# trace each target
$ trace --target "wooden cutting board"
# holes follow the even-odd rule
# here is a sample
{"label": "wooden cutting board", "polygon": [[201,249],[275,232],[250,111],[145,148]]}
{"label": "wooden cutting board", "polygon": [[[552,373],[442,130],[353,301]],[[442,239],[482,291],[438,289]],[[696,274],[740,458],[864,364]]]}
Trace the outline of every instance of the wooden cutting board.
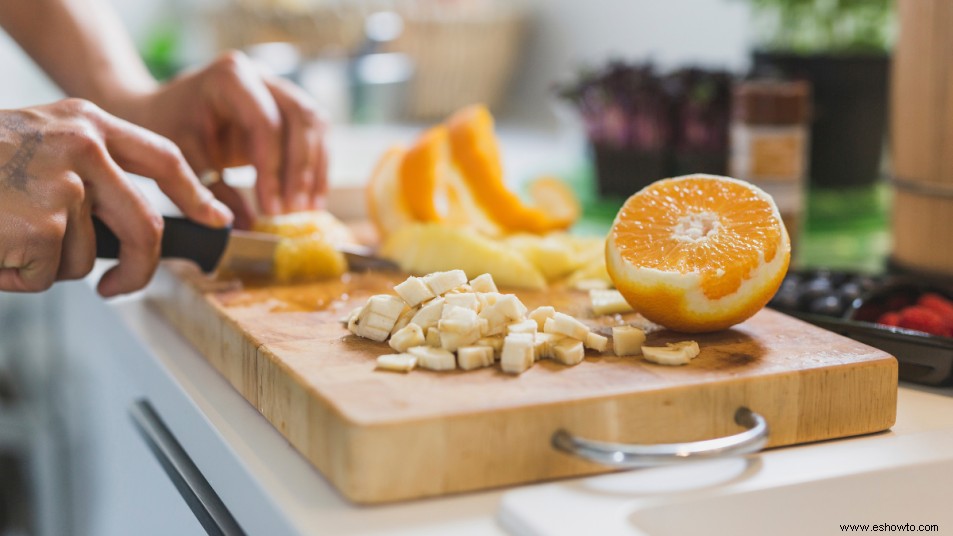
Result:
{"label": "wooden cutting board", "polygon": [[[690,337],[700,344],[701,354],[685,367],[666,367],[632,357],[590,357],[573,368],[543,360],[520,376],[505,375],[496,367],[472,371],[438,372],[416,370],[406,374],[375,371],[375,357],[392,351],[384,344],[351,336],[338,320],[371,295],[388,291],[402,276],[348,274],[340,281],[287,287],[241,285],[208,280],[191,264],[172,262],[161,267],[152,297],[162,312],[230,383],[348,498],[358,503],[377,503],[601,472],[609,469],[553,450],[549,440],[559,427],[589,439],[637,443],[684,442],[724,436],[742,431],[732,419],[737,408],[744,405],[766,417],[771,430],[770,447],[883,431],[893,425],[896,411],[897,363],[891,355],[767,309],[734,329]],[[582,292],[558,290],[547,293],[518,293],[528,307],[549,304],[601,327],[588,310],[589,298]],[[687,336],[661,331],[649,335],[649,342],[684,340]],[[615,319],[603,318],[602,331]],[[635,322],[638,314],[622,319]]]}

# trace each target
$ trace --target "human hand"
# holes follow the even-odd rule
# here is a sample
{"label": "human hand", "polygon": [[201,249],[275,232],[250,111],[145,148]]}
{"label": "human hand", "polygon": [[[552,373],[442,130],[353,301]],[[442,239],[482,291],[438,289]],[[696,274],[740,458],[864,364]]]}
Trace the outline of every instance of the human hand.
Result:
{"label": "human hand", "polygon": [[90,272],[97,255],[91,214],[100,218],[120,239],[119,263],[106,272],[98,284],[98,292],[106,297],[141,289],[150,279],[158,262],[163,220],[129,181],[122,170],[153,178],[161,189],[191,220],[218,228],[232,221],[231,212],[201,186],[177,147],[166,138],[112,116],[85,100],[69,99],[45,106],[0,111],[0,291],[43,291],[56,281],[81,278]]}
{"label": "human hand", "polygon": [[[326,126],[308,96],[297,86],[280,78],[264,75],[240,52],[228,52],[203,69],[185,74],[151,92],[114,97],[106,106],[121,116],[171,139],[179,146],[195,172],[219,171],[227,167],[252,164],[257,170],[256,194],[261,212],[271,215],[291,211],[321,208],[327,183],[327,157],[324,140]],[[246,228],[253,222],[253,213],[236,191],[220,181],[209,188],[236,213],[235,227]]]}

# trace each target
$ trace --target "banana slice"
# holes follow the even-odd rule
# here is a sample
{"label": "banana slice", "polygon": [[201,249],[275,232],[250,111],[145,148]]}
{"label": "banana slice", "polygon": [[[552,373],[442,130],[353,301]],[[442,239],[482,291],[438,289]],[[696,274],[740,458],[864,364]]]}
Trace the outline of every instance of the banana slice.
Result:
{"label": "banana slice", "polygon": [[407,353],[417,358],[417,365],[423,368],[433,370],[452,370],[456,368],[456,358],[452,352],[438,348],[426,346],[416,346],[408,349]]}
{"label": "banana slice", "polygon": [[674,366],[687,364],[699,354],[700,350],[696,341],[683,341],[675,343],[667,343],[666,347],[656,347],[642,346],[643,357],[647,360],[658,364]]}
{"label": "banana slice", "polygon": [[409,354],[402,353],[400,354],[392,354],[382,355],[377,358],[377,368],[387,370],[402,372],[408,372],[416,366],[417,358]]}
{"label": "banana slice", "polygon": [[609,290],[591,289],[589,293],[592,309],[596,315],[602,315],[619,314],[633,312],[634,310],[618,290]]}

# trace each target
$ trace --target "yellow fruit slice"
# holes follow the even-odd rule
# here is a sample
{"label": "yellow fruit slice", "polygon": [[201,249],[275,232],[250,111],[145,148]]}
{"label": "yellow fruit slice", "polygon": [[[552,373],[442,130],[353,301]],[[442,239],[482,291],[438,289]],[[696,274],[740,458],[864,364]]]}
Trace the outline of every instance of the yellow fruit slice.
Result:
{"label": "yellow fruit slice", "polygon": [[399,182],[399,171],[405,150],[399,147],[393,147],[382,156],[373,171],[367,185],[367,203],[369,216],[382,237],[401,226],[415,221],[408,207]]}
{"label": "yellow fruit slice", "polygon": [[410,224],[402,227],[388,236],[380,252],[383,256],[397,262],[403,270],[416,275],[421,275],[433,272],[463,269],[470,279],[484,273],[490,273],[499,286],[538,289],[546,288],[545,278],[525,257],[498,241],[486,237],[468,228],[429,223],[425,224]]}
{"label": "yellow fruit slice", "polygon": [[608,237],[606,247],[607,270],[616,287],[633,307],[648,319],[671,329],[687,332],[702,332],[723,329],[747,319],[763,307],[776,292],[787,270],[790,258],[790,241],[773,199],[757,187],[735,179],[705,175],[691,175],[656,182],[630,197],[619,211]]}
{"label": "yellow fruit slice", "polygon": [[306,281],[339,276],[347,271],[348,267],[345,257],[335,249],[334,245],[317,235],[284,238],[280,240],[276,249],[274,259],[274,277],[281,282]]}
{"label": "yellow fruit slice", "polygon": [[581,208],[578,200],[573,191],[562,181],[554,177],[539,177],[529,185],[529,193],[534,206],[542,210],[555,222],[567,228],[577,221],[581,213]]}
{"label": "yellow fruit slice", "polygon": [[572,244],[566,239],[564,234],[555,234],[542,236],[525,233],[510,236],[504,240],[507,245],[520,253],[536,267],[549,282],[562,278],[577,269],[579,261]]}
{"label": "yellow fruit slice", "polygon": [[285,237],[297,237],[317,235],[333,244],[353,244],[357,242],[350,228],[329,212],[321,210],[314,211],[304,211],[274,216],[264,216],[258,219],[254,227],[255,231],[279,235]]}
{"label": "yellow fruit slice", "polygon": [[508,189],[504,181],[500,155],[493,129],[493,118],[483,105],[474,105],[456,112],[447,122],[450,150],[454,163],[476,204],[489,218],[505,230],[511,232],[523,231],[539,234],[558,229],[564,229],[571,223],[553,218],[541,209],[525,205],[516,194]]}
{"label": "yellow fruit slice", "polygon": [[274,277],[281,282],[304,281],[338,276],[347,271],[348,266],[345,257],[334,248],[338,244],[353,244],[358,242],[349,227],[327,211],[304,211],[300,212],[261,218],[256,222],[255,231],[274,234],[284,237],[279,242],[274,255]]}

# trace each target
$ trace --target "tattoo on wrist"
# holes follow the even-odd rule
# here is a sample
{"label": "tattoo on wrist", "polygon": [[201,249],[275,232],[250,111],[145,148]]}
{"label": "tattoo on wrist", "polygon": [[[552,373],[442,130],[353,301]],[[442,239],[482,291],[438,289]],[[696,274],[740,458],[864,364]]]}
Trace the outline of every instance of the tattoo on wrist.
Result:
{"label": "tattoo on wrist", "polygon": [[8,119],[0,120],[0,128],[13,132],[18,141],[18,147],[14,153],[0,168],[0,184],[24,191],[32,177],[26,170],[43,140],[43,133],[39,130],[26,124],[21,118],[14,117]]}

